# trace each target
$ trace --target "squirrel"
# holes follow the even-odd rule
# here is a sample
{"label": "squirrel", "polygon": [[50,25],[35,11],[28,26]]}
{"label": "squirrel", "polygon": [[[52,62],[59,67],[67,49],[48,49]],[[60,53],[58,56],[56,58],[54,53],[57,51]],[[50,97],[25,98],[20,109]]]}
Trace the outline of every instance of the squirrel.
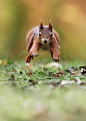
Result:
{"label": "squirrel", "polygon": [[38,56],[38,52],[37,52],[40,48],[43,44],[43,46],[49,45],[50,47],[50,51],[52,58],[55,62],[59,61],[60,53],[59,47],[60,49],[59,42],[59,35],[53,28],[51,23],[49,23],[49,26],[43,25],[41,21],[40,24],[40,25],[33,28],[29,31],[26,37],[27,49],[29,53],[30,54],[26,57],[26,61],[24,62],[29,63],[30,63],[30,60],[33,59],[33,56],[37,57]]}

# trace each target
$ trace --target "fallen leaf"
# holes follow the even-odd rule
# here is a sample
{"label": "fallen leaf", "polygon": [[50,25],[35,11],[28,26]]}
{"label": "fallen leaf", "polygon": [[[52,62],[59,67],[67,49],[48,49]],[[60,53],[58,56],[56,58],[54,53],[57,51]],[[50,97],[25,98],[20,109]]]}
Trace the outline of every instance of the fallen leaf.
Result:
{"label": "fallen leaf", "polygon": [[14,75],[11,75],[11,77],[14,81],[15,79]]}
{"label": "fallen leaf", "polygon": [[60,74],[63,75],[64,71],[62,70],[60,69],[62,68],[59,68]]}
{"label": "fallen leaf", "polygon": [[80,76],[81,74],[76,71],[78,70],[75,71],[70,73],[71,75]]}
{"label": "fallen leaf", "polygon": [[29,77],[30,76],[32,75],[32,72],[26,73]]}
{"label": "fallen leaf", "polygon": [[17,72],[17,70],[14,70],[14,72]]}
{"label": "fallen leaf", "polygon": [[75,71],[78,69],[74,67],[71,67],[71,69],[73,69]]}
{"label": "fallen leaf", "polygon": [[56,73],[54,74],[53,75],[53,76],[60,77],[62,76],[57,73]]}

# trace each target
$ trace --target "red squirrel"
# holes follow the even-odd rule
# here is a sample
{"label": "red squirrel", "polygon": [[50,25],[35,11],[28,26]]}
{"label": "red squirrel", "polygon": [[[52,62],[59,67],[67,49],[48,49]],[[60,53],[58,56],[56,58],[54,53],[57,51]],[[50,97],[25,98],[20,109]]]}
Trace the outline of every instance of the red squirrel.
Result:
{"label": "red squirrel", "polygon": [[38,50],[39,50],[41,46],[45,46],[49,45],[50,47],[50,51],[52,58],[55,62],[59,61],[60,54],[59,45],[59,35],[53,28],[51,23],[49,23],[49,26],[46,26],[42,24],[42,23],[41,21],[40,25],[33,28],[28,32],[26,39],[27,47],[27,51],[28,49],[29,54],[26,58],[26,61],[24,62],[28,63],[26,62],[30,63],[30,60],[33,59],[33,56],[37,57],[38,55]]}

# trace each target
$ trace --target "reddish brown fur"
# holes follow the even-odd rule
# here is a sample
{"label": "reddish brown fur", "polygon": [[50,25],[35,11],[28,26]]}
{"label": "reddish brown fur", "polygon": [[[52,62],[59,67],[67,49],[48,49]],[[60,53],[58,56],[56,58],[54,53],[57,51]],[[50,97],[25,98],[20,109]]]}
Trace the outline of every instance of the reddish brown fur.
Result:
{"label": "reddish brown fur", "polygon": [[[50,46],[50,50],[51,54],[53,60],[57,62],[58,61],[59,61],[60,52],[59,49],[59,44],[58,46],[59,42],[59,36],[57,32],[53,29],[52,30],[52,26],[50,22],[49,24],[49,28],[48,26],[43,26],[42,22],[41,21],[40,25],[35,27],[31,29],[27,35],[26,40],[27,45],[27,49],[29,53],[29,54],[26,59],[26,62],[30,62],[31,59],[33,59],[33,56],[38,56],[38,52],[37,52],[40,48],[42,44],[45,44],[41,42],[43,41],[41,40],[45,40],[46,41],[47,39],[47,44],[51,45]],[[53,36],[50,35],[52,34]]]}

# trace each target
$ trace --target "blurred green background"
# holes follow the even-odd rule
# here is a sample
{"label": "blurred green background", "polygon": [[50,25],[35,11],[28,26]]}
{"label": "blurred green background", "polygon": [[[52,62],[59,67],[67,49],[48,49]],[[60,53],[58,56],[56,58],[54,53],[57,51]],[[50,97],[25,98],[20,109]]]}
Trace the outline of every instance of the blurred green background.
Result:
{"label": "blurred green background", "polygon": [[74,58],[81,59],[86,59],[86,1],[84,0],[39,0],[0,0],[0,57],[1,59],[6,58],[14,58],[18,59],[21,58],[25,59],[25,56],[27,56],[26,46],[25,39],[27,32],[33,27],[39,24],[41,20],[46,26],[51,21],[55,30],[60,34],[61,59],[64,59],[65,57],[68,59],[72,58],[73,60]]}

